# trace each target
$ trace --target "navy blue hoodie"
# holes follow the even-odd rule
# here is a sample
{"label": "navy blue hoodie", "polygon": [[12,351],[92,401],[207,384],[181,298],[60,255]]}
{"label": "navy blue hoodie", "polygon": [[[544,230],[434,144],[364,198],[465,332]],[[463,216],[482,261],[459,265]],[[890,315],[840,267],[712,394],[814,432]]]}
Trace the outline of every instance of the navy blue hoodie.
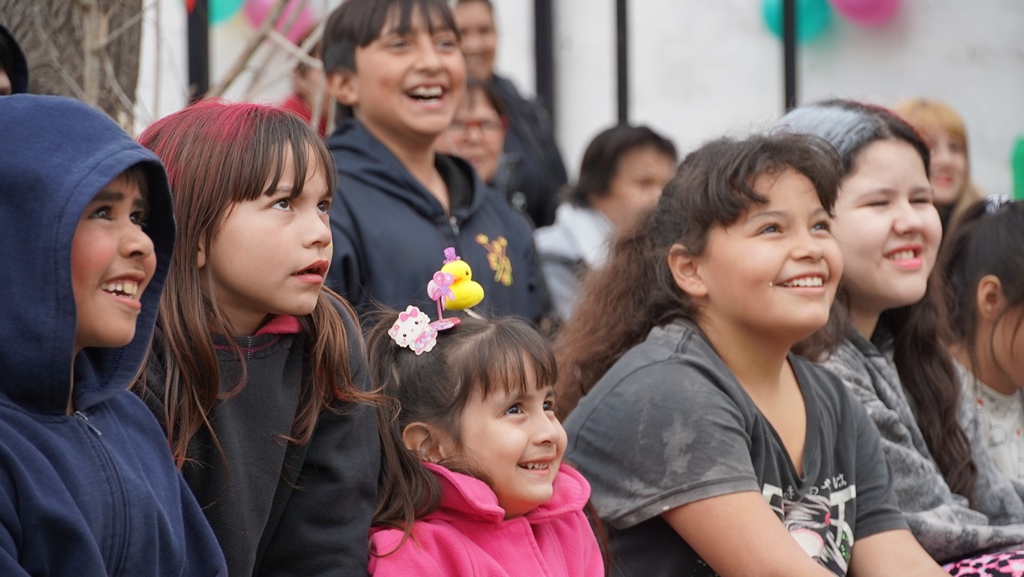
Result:
{"label": "navy blue hoodie", "polygon": [[[141,368],[151,337],[174,243],[173,211],[166,177],[157,157],[141,146],[103,114],[79,102],[59,97],[15,95],[0,99],[0,270],[1,299],[0,326],[0,575],[153,576],[197,577],[226,574],[225,562],[207,522],[172,461],[167,441],[151,411],[127,389]],[[141,298],[142,305],[133,342],[122,348],[86,348],[73,357],[76,328],[76,310],[72,284],[71,244],[80,217],[97,192],[125,170],[140,163],[145,167],[151,212],[146,229],[157,254],[157,270]],[[75,415],[66,415],[73,378]]]}
{"label": "navy blue hoodie", "polygon": [[338,182],[330,215],[334,246],[333,261],[328,277],[328,285],[343,295],[361,313],[372,310],[377,302],[402,311],[410,303],[436,317],[436,304],[427,297],[426,285],[445,262],[444,248],[455,247],[458,255],[472,267],[473,279],[483,286],[486,296],[477,309],[492,314],[514,314],[536,321],[544,314],[548,300],[539,272],[529,222],[495,191],[484,186],[469,164],[459,158],[438,154],[435,162],[449,189],[453,206],[450,217],[436,198],[410,174],[393,153],[356,120],[345,120],[327,141],[338,169]]}

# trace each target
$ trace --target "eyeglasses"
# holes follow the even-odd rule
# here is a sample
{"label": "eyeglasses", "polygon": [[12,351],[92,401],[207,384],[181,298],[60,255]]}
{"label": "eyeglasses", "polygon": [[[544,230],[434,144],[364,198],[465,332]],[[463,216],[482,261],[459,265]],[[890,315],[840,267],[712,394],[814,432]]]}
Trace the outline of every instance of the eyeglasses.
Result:
{"label": "eyeglasses", "polygon": [[448,127],[449,132],[462,135],[467,137],[471,128],[478,128],[482,134],[492,136],[500,134],[505,128],[505,122],[498,120],[477,120],[467,121],[453,120]]}

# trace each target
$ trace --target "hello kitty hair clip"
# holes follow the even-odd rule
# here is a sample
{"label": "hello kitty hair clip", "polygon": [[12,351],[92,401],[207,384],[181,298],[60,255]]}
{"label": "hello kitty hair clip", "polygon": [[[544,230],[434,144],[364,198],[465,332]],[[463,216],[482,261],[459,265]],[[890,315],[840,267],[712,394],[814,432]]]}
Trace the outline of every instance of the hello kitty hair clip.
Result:
{"label": "hello kitty hair clip", "polygon": [[404,312],[399,313],[399,317],[388,331],[389,336],[401,347],[408,347],[418,355],[431,351],[436,344],[436,338],[439,330],[446,330],[459,324],[459,318],[449,318],[431,322],[428,315],[413,305],[409,305]]}

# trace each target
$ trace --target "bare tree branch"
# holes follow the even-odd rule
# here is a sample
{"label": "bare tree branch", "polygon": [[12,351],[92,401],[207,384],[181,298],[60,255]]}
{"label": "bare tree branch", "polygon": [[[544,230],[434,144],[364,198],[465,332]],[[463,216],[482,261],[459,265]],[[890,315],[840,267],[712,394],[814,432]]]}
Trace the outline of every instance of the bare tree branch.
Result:
{"label": "bare tree branch", "polygon": [[138,78],[143,0],[0,0],[0,17],[12,31],[25,52],[30,72],[29,91],[35,93],[64,95],[82,100],[99,107],[121,123],[134,115],[134,100]]}

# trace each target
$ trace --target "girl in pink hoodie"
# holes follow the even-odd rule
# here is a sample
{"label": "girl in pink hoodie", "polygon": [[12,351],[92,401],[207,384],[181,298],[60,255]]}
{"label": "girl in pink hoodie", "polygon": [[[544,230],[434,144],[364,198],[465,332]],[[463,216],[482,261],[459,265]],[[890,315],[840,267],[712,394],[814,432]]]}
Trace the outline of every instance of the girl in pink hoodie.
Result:
{"label": "girl in pink hoodie", "polygon": [[476,318],[446,319],[432,323],[425,313],[410,305],[404,312],[387,315],[368,334],[368,354],[376,385],[397,402],[390,414],[382,415],[383,471],[370,541],[369,575],[514,577],[519,576],[603,576],[603,558],[592,528],[584,512],[590,496],[590,486],[578,472],[562,463],[567,435],[554,413],[555,361],[544,339],[524,321],[512,317],[484,320]]}

